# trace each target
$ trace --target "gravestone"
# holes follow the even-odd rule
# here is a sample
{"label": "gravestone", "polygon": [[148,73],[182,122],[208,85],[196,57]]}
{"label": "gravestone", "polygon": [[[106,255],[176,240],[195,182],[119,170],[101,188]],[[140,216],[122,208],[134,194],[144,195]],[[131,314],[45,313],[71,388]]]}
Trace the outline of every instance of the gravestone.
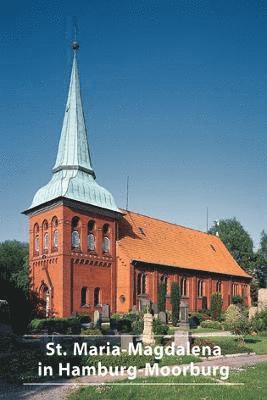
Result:
{"label": "gravestone", "polygon": [[133,343],[133,336],[131,335],[121,335],[121,350],[127,350],[128,353],[129,345],[131,343]]}
{"label": "gravestone", "polygon": [[167,321],[167,316],[165,312],[164,311],[160,311],[158,315],[159,320],[164,324],[166,325]]}
{"label": "gravestone", "polygon": [[145,314],[144,315],[144,328],[142,337],[142,341],[144,345],[154,345],[155,343],[154,335],[153,330],[153,318],[152,314],[148,313],[147,313]]}
{"label": "gravestone", "polygon": [[158,304],[157,303],[153,303],[152,306],[152,310],[154,314],[158,314]]}
{"label": "gravestone", "polygon": [[93,322],[94,320],[94,326],[97,326],[99,324],[100,318],[100,314],[98,310],[95,310],[94,313]]}
{"label": "gravestone", "polygon": [[101,314],[102,319],[109,319],[110,317],[110,308],[108,304],[103,304],[102,307],[102,316]]}
{"label": "gravestone", "polygon": [[257,307],[250,307],[249,310],[249,320],[250,320],[254,317],[258,310],[257,311]]}
{"label": "gravestone", "polygon": [[148,307],[150,307],[150,300],[144,298],[142,299],[141,297],[140,301],[140,305],[141,311],[146,312]]}
{"label": "gravestone", "polygon": [[185,348],[185,350],[188,345],[188,342],[190,345],[191,338],[190,334],[188,331],[176,330],[174,336],[174,342],[176,347],[181,346]]}
{"label": "gravestone", "polygon": [[258,312],[260,312],[266,309],[267,309],[267,289],[263,288],[260,288],[258,292]]}
{"label": "gravestone", "polygon": [[188,304],[186,302],[182,301],[180,305],[180,320],[179,327],[183,329],[189,329],[189,321],[188,308]]}

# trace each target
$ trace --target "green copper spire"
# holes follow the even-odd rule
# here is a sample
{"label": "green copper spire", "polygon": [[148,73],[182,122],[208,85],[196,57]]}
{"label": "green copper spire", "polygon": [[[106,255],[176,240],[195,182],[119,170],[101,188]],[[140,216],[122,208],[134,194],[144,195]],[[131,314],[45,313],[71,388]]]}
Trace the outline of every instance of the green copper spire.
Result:
{"label": "green copper spire", "polygon": [[63,123],[56,161],[53,170],[53,174],[52,178],[48,184],[38,190],[29,209],[36,207],[55,199],[63,197],[107,209],[119,212],[112,195],[95,181],[95,174],[92,165],[89,148],[85,121],[80,90],[79,78],[76,53],[79,47],[78,43],[74,42],[72,45],[74,52],[72,69],[68,96]]}
{"label": "green copper spire", "polygon": [[79,47],[76,41],[73,45],[74,52],[73,63],[68,96],[63,123],[59,145],[57,157],[55,165],[53,169],[54,172],[65,169],[79,169],[89,173],[95,177],[92,165],[88,144],[86,127],[81,97],[80,88],[78,69],[77,64],[76,53]]}

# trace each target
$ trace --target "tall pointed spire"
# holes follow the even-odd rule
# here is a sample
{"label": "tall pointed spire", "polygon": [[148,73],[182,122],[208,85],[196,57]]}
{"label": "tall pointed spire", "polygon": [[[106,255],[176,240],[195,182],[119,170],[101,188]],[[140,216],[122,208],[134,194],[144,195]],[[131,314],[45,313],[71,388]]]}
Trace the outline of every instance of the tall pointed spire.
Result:
{"label": "tall pointed spire", "polygon": [[93,170],[88,143],[86,126],[83,109],[80,88],[79,76],[77,62],[77,53],[79,46],[77,42],[73,42],[72,47],[74,52],[72,69],[68,95],[61,135],[58,150],[56,161],[53,171],[54,172],[66,169],[79,169],[91,174],[95,179],[95,174]]}
{"label": "tall pointed spire", "polygon": [[74,52],[72,69],[70,82],[68,96],[56,161],[53,170],[53,174],[51,179],[48,184],[42,187],[37,191],[29,208],[26,213],[34,208],[42,206],[47,203],[62,198],[66,198],[83,203],[95,206],[99,208],[120,212],[111,193],[96,182],[95,175],[92,165],[89,148],[85,121],[80,90],[79,77],[77,63],[77,53],[79,46],[78,42],[73,42],[72,47]]}

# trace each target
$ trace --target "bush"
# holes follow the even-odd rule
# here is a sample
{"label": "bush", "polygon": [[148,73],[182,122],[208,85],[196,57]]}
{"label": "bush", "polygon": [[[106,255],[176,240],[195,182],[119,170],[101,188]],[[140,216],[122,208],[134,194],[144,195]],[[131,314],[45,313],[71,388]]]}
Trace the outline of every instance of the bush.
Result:
{"label": "bush", "polygon": [[88,329],[82,329],[81,334],[81,335],[92,336],[98,336],[102,335],[101,331],[99,329],[95,328],[90,329],[90,328]]}
{"label": "bush", "polygon": [[30,326],[30,330],[34,332],[34,333],[38,333],[42,331],[43,330],[47,330],[49,334],[56,332],[56,333],[63,334],[80,334],[81,329],[80,322],[79,318],[73,317],[69,317],[71,318],[57,318],[39,319],[35,319],[31,321]]}
{"label": "bush", "polygon": [[174,326],[177,326],[179,320],[180,304],[180,289],[178,283],[174,282],[173,281],[171,288],[171,295],[172,313],[172,322]]}
{"label": "bush", "polygon": [[137,320],[132,323],[132,334],[135,335],[141,335],[143,333],[144,325],[144,321],[141,319]]}
{"label": "bush", "polygon": [[97,356],[92,356],[88,357],[83,361],[84,365],[92,366],[97,367],[99,361],[104,366],[109,367],[109,366],[113,367],[118,366],[124,366],[126,367],[135,366],[139,369],[140,368],[145,367],[146,363],[154,364],[154,357],[152,356],[136,355],[137,356],[126,354],[128,353],[125,353],[118,356],[107,355]]}
{"label": "bush", "polygon": [[254,317],[251,322],[252,326],[252,329],[257,332],[262,332],[266,330],[267,330],[267,310],[263,310],[265,311],[258,312]]}
{"label": "bush", "polygon": [[212,293],[211,298],[211,317],[212,319],[217,321],[221,320],[222,308],[223,303],[222,296],[220,293]]}
{"label": "bush", "polygon": [[233,296],[232,297],[232,304],[238,305],[236,304],[242,305],[243,303],[243,298],[241,296],[237,295]]}
{"label": "bush", "polygon": [[77,313],[76,318],[78,318],[81,324],[83,324],[90,323],[91,321],[91,319],[89,315],[85,314],[78,314]]}
{"label": "bush", "polygon": [[222,325],[219,321],[205,320],[207,321],[202,321],[200,325],[203,328],[207,328],[211,329],[222,330]]}
{"label": "bush", "polygon": [[244,341],[244,337],[250,333],[251,331],[251,324],[249,320],[242,314],[241,314],[240,318],[234,322],[232,324],[230,329],[233,334],[241,336],[240,337],[241,341],[245,342]]}
{"label": "bush", "polygon": [[231,304],[227,309],[225,313],[225,320],[224,325],[225,329],[230,330],[231,330],[232,326],[241,318],[241,312],[238,306]]}
{"label": "bush", "polygon": [[208,314],[199,312],[194,312],[190,314],[189,320],[190,328],[195,328],[200,325],[201,322],[206,320],[210,320],[210,316]]}
{"label": "bush", "polygon": [[168,326],[164,324],[158,319],[154,319],[153,322],[153,333],[156,335],[166,335],[168,332]]}
{"label": "bush", "polygon": [[159,286],[158,291],[158,310],[159,312],[164,311],[165,313],[166,307],[166,285],[163,283],[162,282]]}

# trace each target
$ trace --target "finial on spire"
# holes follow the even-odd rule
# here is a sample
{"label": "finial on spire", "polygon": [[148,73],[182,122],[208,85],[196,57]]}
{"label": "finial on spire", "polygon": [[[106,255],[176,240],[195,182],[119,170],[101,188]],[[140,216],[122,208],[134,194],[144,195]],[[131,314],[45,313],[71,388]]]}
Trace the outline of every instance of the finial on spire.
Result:
{"label": "finial on spire", "polygon": [[78,42],[77,41],[73,41],[72,44],[72,49],[75,51],[77,51],[79,48],[80,47]]}

